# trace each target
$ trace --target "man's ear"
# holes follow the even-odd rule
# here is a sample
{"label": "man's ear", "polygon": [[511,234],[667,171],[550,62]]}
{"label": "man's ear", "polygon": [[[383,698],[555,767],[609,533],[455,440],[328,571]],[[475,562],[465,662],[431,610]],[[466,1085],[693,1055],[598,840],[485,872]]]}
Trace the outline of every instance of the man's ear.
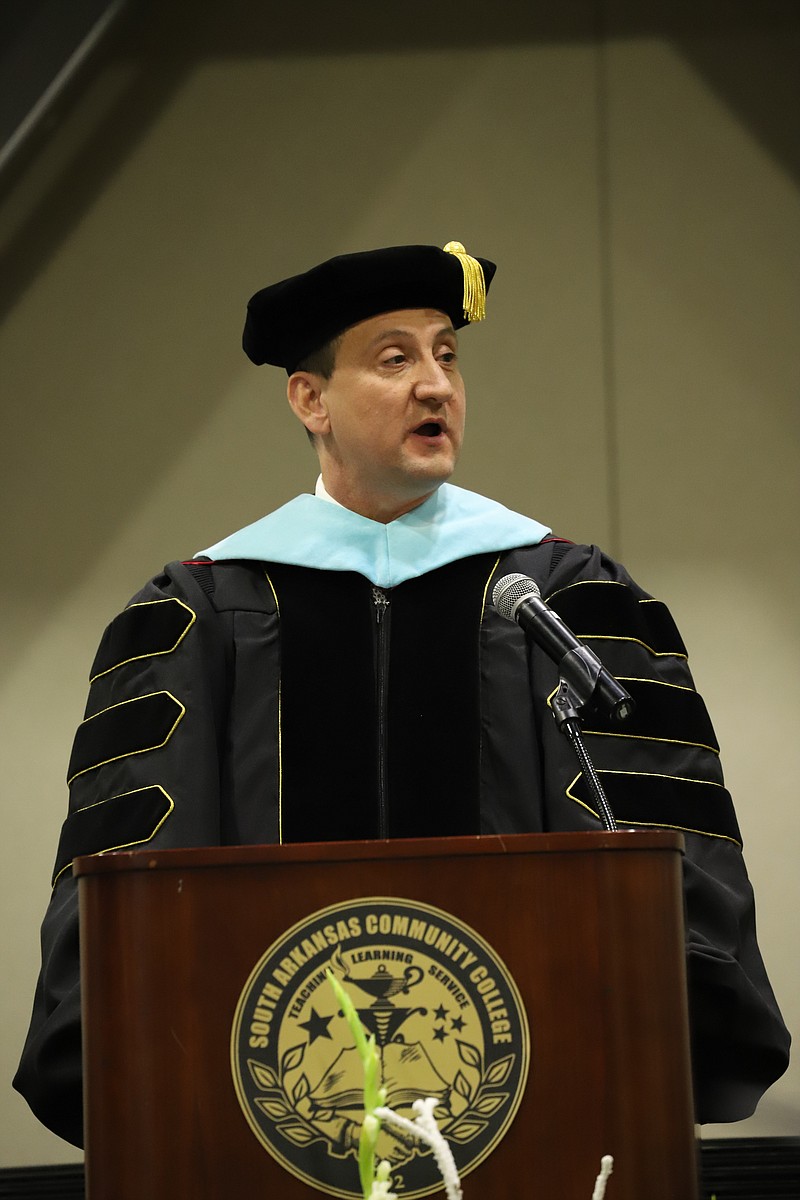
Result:
{"label": "man's ear", "polygon": [[322,378],[315,373],[304,371],[296,371],[289,378],[287,384],[287,397],[292,410],[312,435],[325,435],[329,429],[329,420],[322,393]]}

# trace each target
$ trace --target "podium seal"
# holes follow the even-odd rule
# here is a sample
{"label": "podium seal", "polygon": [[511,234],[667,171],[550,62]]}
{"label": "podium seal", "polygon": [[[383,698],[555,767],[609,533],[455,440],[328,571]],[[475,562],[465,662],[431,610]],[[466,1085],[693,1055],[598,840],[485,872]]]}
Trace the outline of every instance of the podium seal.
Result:
{"label": "podium seal", "polygon": [[[237,1096],[246,1120],[259,1142],[286,1170],[323,1193],[354,1200],[361,1198],[356,1155],[364,1101],[361,1063],[350,1032],[324,971],[329,967],[351,996],[365,1029],[376,1036],[388,1106],[411,1118],[413,1100],[435,1096],[437,1123],[450,1144],[460,1175],[469,1173],[497,1148],[515,1116],[526,1084],[530,1059],[530,1037],[526,1015],[516,984],[499,956],[477,932],[443,910],[405,899],[368,896],[310,913],[272,944],[255,965],[241,993],[231,1032],[231,1066]],[[377,1154],[391,1162],[394,1189],[410,1200],[441,1190],[441,1181],[429,1148],[382,1128]]]}

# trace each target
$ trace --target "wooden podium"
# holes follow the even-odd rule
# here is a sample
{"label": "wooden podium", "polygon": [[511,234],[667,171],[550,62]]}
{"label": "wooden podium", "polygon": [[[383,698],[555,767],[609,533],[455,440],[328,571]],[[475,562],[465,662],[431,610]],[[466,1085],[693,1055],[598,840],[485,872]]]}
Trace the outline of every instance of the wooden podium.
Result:
{"label": "wooden podium", "polygon": [[[581,833],[119,853],[79,859],[88,1195],[91,1200],[299,1200],[323,1194],[359,1196],[353,1141],[353,1064],[342,1016],[321,968],[331,961],[368,1025],[376,1031],[391,1078],[389,1104],[404,1104],[416,1086],[433,1088],[443,1104],[442,1127],[469,1170],[462,1178],[465,1200],[590,1200],[603,1154],[615,1158],[606,1200],[696,1200],[697,1186],[686,1001],[680,835],[668,832]],[[398,1145],[401,1195],[444,1195],[429,1161]],[[402,1065],[412,1071],[404,1091]]]}

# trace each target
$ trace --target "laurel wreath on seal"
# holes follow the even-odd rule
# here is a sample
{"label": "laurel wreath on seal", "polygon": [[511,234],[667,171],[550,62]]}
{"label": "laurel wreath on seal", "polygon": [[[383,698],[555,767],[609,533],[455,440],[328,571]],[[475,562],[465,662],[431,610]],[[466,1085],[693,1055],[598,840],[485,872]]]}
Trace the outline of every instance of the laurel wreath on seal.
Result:
{"label": "laurel wreath on seal", "polygon": [[[273,1123],[278,1131],[296,1146],[303,1147],[316,1140],[324,1140],[320,1131],[303,1117],[296,1107],[310,1092],[312,1086],[304,1072],[289,1091],[286,1076],[301,1066],[306,1050],[306,1044],[300,1043],[287,1049],[280,1058],[279,1075],[269,1066],[249,1058],[247,1063],[251,1076],[262,1094],[254,1098],[255,1104]],[[357,1138],[353,1145],[357,1147]]]}
{"label": "laurel wreath on seal", "polygon": [[445,1130],[448,1140],[461,1144],[466,1144],[485,1130],[488,1124],[487,1118],[495,1114],[509,1098],[508,1091],[498,1091],[506,1082],[512,1070],[516,1055],[510,1054],[491,1063],[487,1069],[479,1049],[473,1044],[457,1039],[456,1044],[460,1059],[467,1066],[478,1072],[479,1078],[476,1086],[471,1089],[468,1080],[460,1069],[453,1080],[452,1089],[467,1102],[467,1107],[452,1124],[448,1125]]}
{"label": "laurel wreath on seal", "polygon": [[[353,1123],[352,1144],[334,1147],[332,1139],[325,1139],[319,1128],[305,1119],[297,1107],[312,1089],[305,1072],[290,1086],[287,1076],[301,1067],[307,1046],[299,1042],[282,1053],[278,1073],[273,1068],[254,1059],[247,1059],[248,1070],[260,1094],[253,1101],[284,1137],[298,1147],[304,1147],[316,1140],[328,1140],[333,1154],[339,1158],[358,1151],[358,1126]],[[472,1087],[464,1072],[460,1069],[453,1079],[452,1088],[466,1103],[466,1108],[442,1130],[448,1139],[460,1145],[466,1145],[487,1128],[489,1120],[508,1100],[509,1092],[502,1089],[512,1071],[516,1056],[510,1054],[494,1061],[487,1067],[479,1048],[471,1043],[456,1038],[457,1053],[464,1066],[479,1075]]]}

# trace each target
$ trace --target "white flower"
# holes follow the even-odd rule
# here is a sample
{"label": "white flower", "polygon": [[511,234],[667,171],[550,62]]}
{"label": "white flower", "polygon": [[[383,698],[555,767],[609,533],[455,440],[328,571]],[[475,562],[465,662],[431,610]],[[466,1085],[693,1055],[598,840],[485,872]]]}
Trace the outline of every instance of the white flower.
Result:
{"label": "white flower", "polygon": [[601,1158],[601,1171],[597,1178],[592,1196],[592,1200],[604,1200],[607,1182],[613,1170],[613,1156],[606,1155]]}
{"label": "white flower", "polygon": [[418,1115],[413,1122],[384,1106],[374,1109],[375,1116],[386,1123],[406,1132],[430,1147],[432,1151],[445,1185],[447,1200],[462,1200],[462,1192],[457,1170],[449,1144],[441,1133],[433,1114],[437,1103],[434,1097],[414,1101],[412,1107]]}
{"label": "white flower", "polygon": [[377,1169],[375,1178],[372,1184],[372,1188],[369,1195],[369,1200],[398,1200],[397,1195],[390,1191],[391,1184],[390,1173],[390,1165],[387,1160],[382,1160]]}
{"label": "white flower", "polygon": [[368,1137],[373,1141],[377,1138],[380,1128],[380,1123],[377,1117],[371,1113],[367,1113],[364,1118],[363,1123],[363,1127]]}

